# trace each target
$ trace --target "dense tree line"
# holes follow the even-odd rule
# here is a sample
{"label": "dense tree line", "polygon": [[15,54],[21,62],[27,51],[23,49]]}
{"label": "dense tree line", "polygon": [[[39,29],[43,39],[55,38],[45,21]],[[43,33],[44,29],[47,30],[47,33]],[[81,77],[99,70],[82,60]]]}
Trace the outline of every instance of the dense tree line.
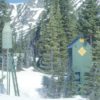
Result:
{"label": "dense tree line", "polygon": [[[66,88],[66,84],[64,78],[64,77],[67,72],[67,68],[68,68],[67,64],[68,62],[68,58],[67,45],[74,39],[77,34],[77,30],[76,25],[77,27],[76,16],[75,18],[73,7],[71,1],[67,0],[67,2],[64,1],[66,0],[59,1],[61,0],[45,0],[45,10],[47,11],[44,11],[41,21],[41,26],[40,24],[41,29],[40,30],[40,38],[35,45],[36,45],[37,51],[38,49],[38,54],[37,54],[40,60],[39,59],[38,65],[41,69],[45,69],[48,73],[52,74],[52,78],[56,77],[55,76],[55,74],[57,78],[58,76],[58,80],[56,84],[57,88],[57,93],[58,91],[59,96],[64,95],[64,88]],[[55,91],[52,86],[50,89],[50,91],[54,92]]]}
{"label": "dense tree line", "polygon": [[[93,65],[91,71],[85,76],[86,78],[87,83],[82,86],[82,89],[81,94],[86,95],[86,94],[90,95],[92,93],[97,94],[97,93],[99,90],[99,81],[100,83],[99,75],[100,71],[99,73],[100,68],[99,67],[100,63],[99,65],[100,56],[99,58],[100,53],[99,52],[100,48],[99,43],[100,45],[99,33],[100,35],[100,7],[97,0],[87,0],[83,2],[79,9],[75,10],[75,6],[73,6],[73,4],[74,0],[44,0],[45,10],[43,13],[40,24],[40,36],[38,40],[35,45],[36,49],[37,47],[38,52],[37,54],[39,58],[38,67],[45,69],[46,72],[48,72],[54,76],[57,75],[58,77],[58,82],[57,84],[61,91],[63,91],[64,86],[68,85],[69,84],[64,83],[64,76],[67,72],[68,66],[68,56],[67,45],[73,40],[74,40],[77,35],[82,34],[84,35],[86,41],[87,41],[91,44],[92,48],[92,57]],[[72,82],[71,88],[69,85],[69,90],[70,90],[69,95],[74,95],[76,94],[75,90],[76,86],[77,86],[75,82]],[[95,81],[95,85],[94,83]]]}

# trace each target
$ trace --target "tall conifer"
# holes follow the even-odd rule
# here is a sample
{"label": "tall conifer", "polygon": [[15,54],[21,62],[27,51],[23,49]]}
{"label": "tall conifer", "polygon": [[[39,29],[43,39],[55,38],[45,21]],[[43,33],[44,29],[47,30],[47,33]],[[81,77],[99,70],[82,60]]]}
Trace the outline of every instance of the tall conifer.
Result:
{"label": "tall conifer", "polygon": [[[85,35],[87,41],[91,43],[90,44],[92,47],[92,59],[93,57],[92,62],[93,60],[92,64],[93,63],[92,65],[94,65],[90,67],[92,67],[90,72],[85,74],[85,85],[84,83],[82,94],[86,95],[90,95],[92,92],[95,96],[96,92],[95,94],[96,91],[95,91],[98,85],[96,84],[98,84],[97,79],[97,75],[99,75],[99,73],[100,73],[98,68],[99,66],[98,62],[99,60],[99,56],[98,58],[99,53],[99,51],[97,55],[97,52],[100,48],[99,46],[96,46],[100,43],[99,42],[96,37],[98,37],[99,39],[98,28],[100,24],[100,22],[98,22],[99,18],[98,19],[98,15],[100,12],[98,12],[98,6],[97,1],[99,0],[88,0],[84,1],[81,7],[81,9],[79,15],[79,21],[78,19],[79,25],[79,32],[83,34],[84,34],[84,37]],[[96,97],[95,99],[97,100]]]}

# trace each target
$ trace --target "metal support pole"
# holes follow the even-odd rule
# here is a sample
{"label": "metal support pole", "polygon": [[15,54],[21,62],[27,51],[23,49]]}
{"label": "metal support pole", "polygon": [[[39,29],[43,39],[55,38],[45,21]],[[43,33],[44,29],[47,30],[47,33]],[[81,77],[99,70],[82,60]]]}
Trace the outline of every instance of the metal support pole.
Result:
{"label": "metal support pole", "polygon": [[9,61],[9,49],[7,49],[7,93],[9,96],[10,92],[10,67],[9,64],[10,66]]}
{"label": "metal support pole", "polygon": [[14,88],[15,96],[20,96],[18,85],[16,72],[14,62],[13,56],[12,54],[11,59],[12,64],[11,67],[12,79]]}
{"label": "metal support pole", "polygon": [[[3,76],[4,66],[3,68],[4,64],[4,57],[2,52],[2,77],[3,79],[4,74]],[[3,84],[3,80],[2,79],[2,84]]]}
{"label": "metal support pole", "polygon": [[51,49],[50,57],[51,63],[51,74],[54,75],[53,66],[54,62],[53,61],[54,58],[52,57],[54,56],[53,53],[53,49]]}

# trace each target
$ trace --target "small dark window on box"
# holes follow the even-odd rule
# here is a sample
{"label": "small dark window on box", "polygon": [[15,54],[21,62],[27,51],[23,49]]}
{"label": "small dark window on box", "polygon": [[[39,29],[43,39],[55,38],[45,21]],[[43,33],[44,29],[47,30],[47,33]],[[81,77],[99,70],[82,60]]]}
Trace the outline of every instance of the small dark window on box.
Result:
{"label": "small dark window on box", "polygon": [[81,82],[80,81],[80,72],[75,72],[75,81]]}

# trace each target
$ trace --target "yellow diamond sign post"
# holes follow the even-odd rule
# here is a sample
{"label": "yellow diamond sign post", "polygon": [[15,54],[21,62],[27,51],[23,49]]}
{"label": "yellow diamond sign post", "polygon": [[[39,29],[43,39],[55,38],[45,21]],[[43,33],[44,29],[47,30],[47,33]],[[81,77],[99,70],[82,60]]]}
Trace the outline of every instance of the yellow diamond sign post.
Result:
{"label": "yellow diamond sign post", "polygon": [[78,53],[82,56],[84,56],[86,54],[86,50],[82,47],[78,50]]}

